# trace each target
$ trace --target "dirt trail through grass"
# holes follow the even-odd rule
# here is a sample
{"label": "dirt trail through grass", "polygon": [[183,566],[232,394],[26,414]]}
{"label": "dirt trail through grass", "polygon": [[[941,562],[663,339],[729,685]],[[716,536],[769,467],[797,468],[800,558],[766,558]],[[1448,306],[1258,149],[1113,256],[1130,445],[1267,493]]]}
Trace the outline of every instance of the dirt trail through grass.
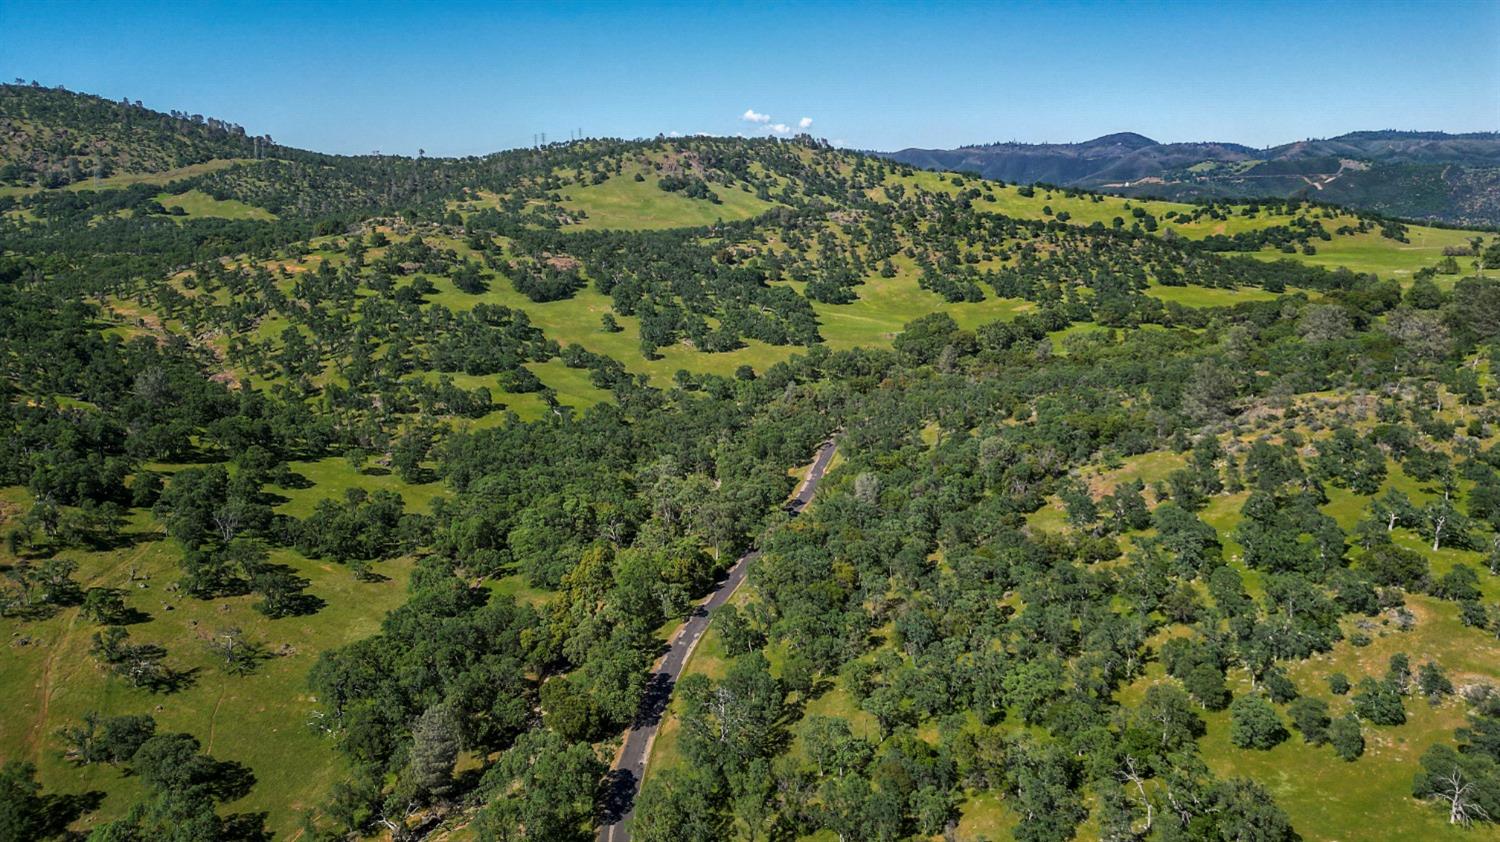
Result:
{"label": "dirt trail through grass", "polygon": [[[56,640],[52,642],[38,684],[40,703],[37,715],[28,731],[27,742],[28,754],[33,757],[39,755],[43,736],[42,732],[48,721],[51,698],[54,694],[54,677],[58,660],[64,650],[71,648],[82,610],[74,608],[66,626]],[[84,589],[95,586],[111,577],[125,565],[133,565],[138,562],[152,542],[159,538],[159,533],[149,533],[138,538],[138,546],[135,552],[100,571],[94,576],[83,582]]]}

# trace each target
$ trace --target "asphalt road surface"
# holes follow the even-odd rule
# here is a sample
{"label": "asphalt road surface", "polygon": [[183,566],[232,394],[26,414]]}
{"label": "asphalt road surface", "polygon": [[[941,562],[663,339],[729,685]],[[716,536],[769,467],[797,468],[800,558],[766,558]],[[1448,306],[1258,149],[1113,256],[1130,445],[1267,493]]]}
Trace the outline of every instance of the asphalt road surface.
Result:
{"label": "asphalt road surface", "polygon": [[[693,650],[708,626],[712,612],[728,601],[744,581],[750,564],[759,556],[759,550],[753,550],[738,559],[715,589],[696,606],[688,618],[669,639],[667,651],[659,660],[649,680],[641,708],[629,730],[609,774],[603,822],[598,834],[598,842],[628,842],[630,835],[625,826],[633,814],[634,804],[657,731],[675,685]],[[803,482],[785,508],[794,515],[800,513],[813,498],[836,448],[835,442],[831,440],[820,446]]]}

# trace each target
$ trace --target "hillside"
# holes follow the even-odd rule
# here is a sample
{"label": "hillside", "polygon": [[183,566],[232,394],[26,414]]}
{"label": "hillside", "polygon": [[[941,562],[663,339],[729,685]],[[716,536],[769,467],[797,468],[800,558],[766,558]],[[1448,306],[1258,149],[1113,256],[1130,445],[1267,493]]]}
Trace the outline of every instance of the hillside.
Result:
{"label": "hillside", "polygon": [[163,114],[128,101],[114,102],[94,96],[32,85],[0,84],[0,185],[58,187],[88,181],[167,173],[216,160],[251,159],[274,148],[269,137],[249,136],[242,126],[212,118],[182,113]]}
{"label": "hillside", "polygon": [[[591,139],[462,159],[330,155],[283,149],[259,160],[218,146],[179,166],[171,115],[145,114],[152,136],[114,151],[151,179],[17,184],[0,196],[0,533],[0,705],[0,798],[23,838],[180,839],[586,839],[634,806],[634,839],[1084,839],[1467,840],[1495,833],[1500,723],[1500,403],[1500,236],[1414,224],[1304,200],[1169,202],[941,173],[800,138]],[[717,579],[753,547],[745,585],[712,620],[675,689],[652,676],[652,661]],[[47,131],[89,150],[125,137],[91,98],[48,90]],[[643,788],[610,770],[622,731],[661,712]],[[832,437],[838,448],[812,503],[794,518],[784,509],[815,449]],[[1103,162],[1156,147],[1137,135],[1114,135],[1075,158]],[[1475,783],[1457,824],[1441,782],[1455,773]]]}
{"label": "hillside", "polygon": [[1072,144],[1032,144],[1002,143],[961,147],[953,150],[907,149],[885,154],[889,158],[923,168],[966,171],[1009,182],[1053,184],[1178,200],[1281,197],[1326,201],[1389,216],[1488,226],[1500,225],[1500,136],[1494,133],[1382,132],[1353,132],[1335,138],[1300,141],[1260,150],[1232,143],[1161,143],[1130,132]]}

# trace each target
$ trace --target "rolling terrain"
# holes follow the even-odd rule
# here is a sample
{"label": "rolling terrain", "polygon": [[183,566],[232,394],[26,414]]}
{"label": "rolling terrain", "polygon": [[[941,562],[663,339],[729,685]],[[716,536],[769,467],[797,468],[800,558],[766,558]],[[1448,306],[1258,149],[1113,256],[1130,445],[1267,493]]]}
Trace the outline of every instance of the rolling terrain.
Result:
{"label": "rolling terrain", "polygon": [[[0,378],[7,409],[0,475],[3,588],[0,759],[35,764],[37,836],[97,832],[99,839],[319,838],[586,839],[619,816],[606,773],[623,743],[647,772],[628,830],[634,839],[1227,839],[1254,825],[1265,839],[1483,839],[1492,821],[1455,822],[1427,767],[1500,788],[1490,752],[1500,683],[1495,355],[1500,339],[1500,238],[1487,231],[1421,225],[1302,199],[1164,201],[1028,183],[1143,178],[1211,151],[1233,165],[1271,159],[1240,146],[1183,150],[1116,135],[1090,149],[1038,150],[1002,182],[918,165],[970,170],[989,153],[898,162],[801,139],[592,139],[463,159],[332,156],[264,144],[231,125],[49,90],[6,86],[0,229]],[[1369,135],[1284,153],[1285,161],[1372,155],[1367,175],[1481,153],[1490,139]],[[626,741],[673,633],[708,594],[728,604],[702,620],[648,750]],[[781,513],[808,455],[841,430],[816,499],[795,519]]]}
{"label": "rolling terrain", "polygon": [[1042,182],[1127,195],[1181,200],[1280,197],[1329,202],[1389,216],[1493,227],[1500,223],[1500,137],[1493,133],[1381,132],[1357,132],[1326,139],[1310,139],[1262,149],[1231,143],[1160,143],[1135,133],[1120,133],[1072,144],[994,143],[947,150],[911,148],[884,154],[891,159],[930,169],[969,171],[991,179],[1025,183]]}

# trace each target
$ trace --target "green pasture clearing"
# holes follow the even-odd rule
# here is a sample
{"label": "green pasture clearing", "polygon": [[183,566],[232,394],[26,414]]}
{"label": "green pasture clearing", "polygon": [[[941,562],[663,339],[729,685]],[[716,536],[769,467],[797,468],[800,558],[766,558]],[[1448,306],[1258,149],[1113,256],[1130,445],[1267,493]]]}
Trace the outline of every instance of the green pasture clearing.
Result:
{"label": "green pasture clearing", "polygon": [[1256,287],[1246,287],[1231,289],[1197,286],[1163,286],[1154,283],[1146,290],[1146,294],[1166,302],[1173,302],[1190,307],[1211,307],[1230,306],[1244,302],[1273,300],[1279,296]]}
{"label": "green pasture clearing", "polygon": [[[456,427],[485,427],[502,423],[506,415],[513,412],[523,420],[535,420],[551,410],[540,393],[513,393],[502,390],[497,375],[471,375],[454,372],[424,372],[418,377],[434,382],[445,376],[458,387],[470,390],[482,387],[490,389],[494,403],[501,405],[499,409],[477,420],[452,419]],[[597,388],[591,383],[589,370],[569,368],[561,359],[555,358],[542,363],[526,363],[525,367],[533,372],[544,385],[554,390],[558,404],[580,411],[592,405],[613,398],[609,391]]]}
{"label": "green pasture clearing", "polygon": [[[272,835],[285,839],[299,828],[302,812],[323,803],[333,783],[348,777],[342,760],[310,722],[318,706],[306,687],[306,673],[321,651],[373,635],[385,613],[405,601],[409,562],[380,563],[374,568],[389,578],[380,582],[359,582],[346,567],[308,560],[291,551],[274,551],[271,560],[291,566],[311,583],[307,591],[326,603],[315,615],[269,620],[254,610],[255,595],[200,601],[174,590],[181,550],[162,535],[148,513],[133,511],[123,532],[134,544],[105,552],[66,551],[62,555],[79,563],[76,579],[85,586],[106,586],[124,589],[128,605],[150,618],[128,627],[133,641],[163,644],[171,668],[192,673],[189,685],[176,693],[162,694],[136,688],[100,668],[88,651],[96,626],[72,606],[42,620],[0,619],[0,630],[9,651],[0,661],[0,703],[8,714],[0,719],[0,757],[29,759],[38,765],[40,781],[50,792],[77,793],[94,790],[106,793],[101,808],[87,817],[80,831],[122,815],[143,791],[138,780],[107,764],[76,768],[61,757],[55,730],[78,721],[90,710],[107,715],[150,713],[161,730],[192,733],[214,757],[246,764],[257,777],[249,796],[225,806],[227,812],[267,812]],[[227,676],[205,646],[208,636],[235,625],[269,654],[249,676]],[[0,498],[15,504],[25,499],[24,489],[10,488]],[[0,563],[14,562],[0,550]]]}
{"label": "green pasture clearing", "polygon": [[547,604],[555,596],[555,592],[536,587],[530,584],[524,575],[518,573],[495,578],[486,579],[480,584],[498,597],[508,596],[515,599],[517,603],[527,604],[538,608]]}
{"label": "green pasture clearing", "polygon": [[[1188,459],[1185,455],[1165,450],[1159,450],[1126,458],[1113,466],[1100,466],[1082,477],[1096,499],[1113,492],[1118,485],[1139,479],[1148,487],[1144,493],[1149,503],[1154,503],[1153,484],[1164,480],[1174,471],[1186,465]],[[1029,528],[1055,533],[1067,531],[1066,508],[1056,496],[1050,496],[1041,508],[1029,514],[1026,519]]]}
{"label": "green pasture clearing", "polygon": [[[710,183],[710,187],[721,201],[717,203],[704,199],[690,198],[680,192],[670,192],[660,189],[660,174],[635,164],[623,167],[622,172],[599,184],[570,186],[559,191],[565,198],[560,204],[567,209],[587,213],[587,218],[572,227],[578,229],[612,229],[639,230],[696,227],[751,218],[777,206],[737,187]],[[641,174],[644,180],[635,181],[635,174]]]}
{"label": "green pasture clearing", "polygon": [[[1208,732],[1201,740],[1203,757],[1220,776],[1248,775],[1268,787],[1307,842],[1356,838],[1375,842],[1423,839],[1433,840],[1494,838],[1493,831],[1468,831],[1448,825],[1446,811],[1410,798],[1411,780],[1423,752],[1434,743],[1452,743],[1454,729],[1464,724],[1465,702],[1451,698],[1436,708],[1417,695],[1406,698],[1407,723],[1391,727],[1365,725],[1366,755],[1351,763],[1337,759],[1331,748],[1307,746],[1296,733],[1271,751],[1242,750],[1228,742],[1228,712],[1207,713]],[[1356,647],[1344,639],[1329,653],[1288,665],[1288,673],[1303,694],[1328,701],[1333,717],[1349,711],[1349,697],[1334,697],[1328,689],[1327,675],[1343,671],[1356,685],[1363,676],[1382,677],[1391,654],[1407,652],[1414,666],[1432,659],[1445,668],[1457,687],[1475,680],[1500,680],[1500,643],[1491,635],[1461,625],[1455,605],[1423,596],[1408,596],[1408,604],[1418,621],[1410,632],[1395,631],[1394,626],[1380,625],[1369,646]],[[1237,695],[1249,691],[1248,677],[1240,675],[1231,683]],[[1346,631],[1351,629],[1356,618],[1345,618]],[[1285,722],[1285,708],[1277,707]]]}
{"label": "green pasture clearing", "polygon": [[[847,304],[811,303],[818,317],[824,342],[832,349],[843,350],[859,346],[875,348],[888,347],[906,323],[922,315],[935,312],[947,312],[962,329],[972,330],[989,321],[1007,319],[1035,309],[1035,304],[1019,299],[999,298],[990,293],[980,302],[948,302],[939,295],[921,288],[918,283],[918,272],[908,257],[899,256],[893,261],[898,273],[889,279],[873,274],[853,289],[858,300]],[[805,283],[788,281],[787,284],[802,293]]]}
{"label": "green pasture clearing", "polygon": [[177,218],[209,217],[238,220],[273,220],[277,217],[269,211],[234,199],[219,200],[197,189],[193,189],[181,194],[159,194],[155,199],[168,209],[176,207],[185,210],[186,216]]}
{"label": "green pasture clearing", "polygon": [[[1287,254],[1274,250],[1264,250],[1251,255],[1259,259],[1272,260],[1287,258],[1328,268],[1344,267],[1356,272],[1377,274],[1381,277],[1408,280],[1419,269],[1437,265],[1443,258],[1443,249],[1448,246],[1466,245],[1477,232],[1413,225],[1407,228],[1408,244],[1381,236],[1378,231],[1333,237],[1330,242],[1317,242],[1315,255]],[[1439,276],[1439,285],[1450,285],[1457,276]],[[1467,262],[1471,258],[1458,258],[1465,273],[1470,272]]]}
{"label": "green pasture clearing", "polygon": [[1008,808],[1008,804],[1001,792],[987,791],[973,794],[960,805],[956,839],[965,842],[982,839],[998,841],[1013,838],[1020,817]]}
{"label": "green pasture clearing", "polygon": [[1066,341],[1070,336],[1104,332],[1111,330],[1095,322],[1089,322],[1075,322],[1060,330],[1048,333],[1047,338],[1051,340],[1054,354],[1067,355]]}
{"label": "green pasture clearing", "polygon": [[430,513],[432,499],[447,493],[441,483],[434,481],[418,485],[406,483],[394,473],[370,461],[362,468],[357,468],[345,457],[327,457],[313,461],[295,461],[288,464],[292,472],[306,479],[309,484],[306,488],[267,487],[269,491],[287,499],[275,507],[277,512],[300,518],[310,516],[321,499],[342,500],[346,489],[359,488],[369,492],[380,490],[393,491],[401,495],[408,511],[421,514]]}
{"label": "green pasture clearing", "polygon": [[[1410,798],[1411,781],[1421,755],[1431,744],[1452,741],[1453,730],[1463,724],[1465,703],[1451,698],[1435,708],[1416,695],[1406,698],[1407,722],[1400,727],[1365,726],[1366,754],[1352,763],[1339,760],[1328,746],[1308,746],[1290,726],[1283,705],[1277,709],[1292,736],[1270,751],[1242,750],[1230,744],[1228,711],[1202,712],[1209,729],[1199,743],[1204,758],[1219,776],[1248,776],[1267,786],[1307,842],[1345,840],[1466,839],[1476,833],[1448,826],[1444,811]],[[1445,668],[1457,687],[1478,680],[1493,682],[1500,678],[1500,643],[1491,635],[1461,625],[1456,605],[1420,595],[1409,595],[1406,602],[1418,621],[1411,631],[1401,632],[1386,618],[1375,618],[1369,646],[1356,647],[1347,639],[1364,617],[1344,617],[1345,638],[1329,652],[1285,665],[1300,694],[1325,700],[1335,718],[1350,710],[1350,697],[1335,697],[1328,689],[1327,676],[1342,671],[1355,684],[1364,676],[1382,677],[1391,654],[1406,651],[1415,666],[1432,659]],[[1169,681],[1159,663],[1151,663],[1145,676],[1119,692],[1121,703],[1137,705],[1150,684]],[[1229,684],[1237,696],[1251,691],[1248,675],[1232,670]]]}
{"label": "green pasture clearing", "polygon": [[517,292],[506,277],[490,276],[488,291],[472,296],[456,290],[448,278],[431,277],[439,292],[427,300],[458,310],[470,309],[478,303],[500,304],[525,311],[533,323],[544,331],[547,337],[564,344],[577,344],[591,351],[617,359],[632,371],[647,374],[657,386],[665,386],[678,370],[731,376],[740,365],[750,365],[759,372],[801,350],[799,346],[774,346],[748,339],[744,348],[722,353],[702,353],[685,343],[657,349],[657,359],[645,360],[640,353],[639,318],[615,315],[621,330],[612,334],[601,328],[602,315],[612,312],[612,299],[598,292],[592,284],[566,299],[548,302],[534,302]]}

